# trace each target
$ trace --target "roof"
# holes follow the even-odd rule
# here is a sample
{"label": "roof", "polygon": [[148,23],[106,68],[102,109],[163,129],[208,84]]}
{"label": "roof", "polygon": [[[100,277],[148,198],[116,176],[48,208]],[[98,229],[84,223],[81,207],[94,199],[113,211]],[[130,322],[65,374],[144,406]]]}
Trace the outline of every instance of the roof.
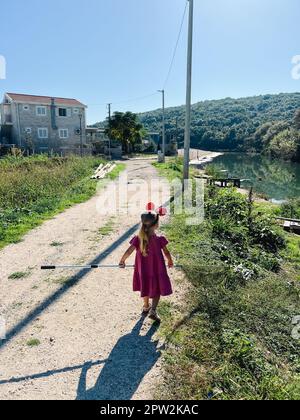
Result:
{"label": "roof", "polygon": [[77,106],[82,106],[86,107],[87,106],[80,102],[75,99],[46,96],[41,96],[22,94],[11,93],[7,93],[5,94],[14,101],[24,103],[35,103],[40,104],[51,105],[52,98],[53,99],[54,99],[56,104],[60,105]]}

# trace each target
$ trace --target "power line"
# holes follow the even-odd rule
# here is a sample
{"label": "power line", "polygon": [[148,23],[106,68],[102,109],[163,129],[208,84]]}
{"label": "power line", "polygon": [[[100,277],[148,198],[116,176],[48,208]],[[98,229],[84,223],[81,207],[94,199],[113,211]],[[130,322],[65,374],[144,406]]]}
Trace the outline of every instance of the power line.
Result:
{"label": "power line", "polygon": [[173,55],[169,69],[166,80],[165,79],[164,88],[165,88],[169,80],[174,63],[178,47],[182,32],[186,14],[187,10],[188,2],[186,2],[186,3],[182,19],[178,36],[175,47]]}
{"label": "power line", "polygon": [[[133,98],[117,102],[112,102],[111,105],[119,105],[127,103],[139,101],[151,97],[158,95],[158,92],[156,92],[143,96],[135,98]],[[99,104],[88,104],[88,106],[105,106],[108,104],[106,103],[103,103]]]}
{"label": "power line", "polygon": [[[164,90],[168,82],[173,68],[176,55],[183,28],[184,23],[188,5],[188,0],[186,0],[186,3],[180,27],[179,32],[174,50],[172,58],[168,72],[164,85]],[[143,100],[152,97],[156,96],[159,92],[155,92],[150,94],[139,97],[129,99],[111,103],[110,105],[120,105],[124,104]],[[89,107],[107,106],[107,103],[102,103],[100,104],[88,104]]]}
{"label": "power line", "polygon": [[121,101],[117,103],[112,103],[115,105],[119,105],[125,103],[133,102],[149,98],[150,97],[152,97],[158,95],[158,92],[156,92],[151,94],[150,94],[140,97],[130,99],[123,101]]}

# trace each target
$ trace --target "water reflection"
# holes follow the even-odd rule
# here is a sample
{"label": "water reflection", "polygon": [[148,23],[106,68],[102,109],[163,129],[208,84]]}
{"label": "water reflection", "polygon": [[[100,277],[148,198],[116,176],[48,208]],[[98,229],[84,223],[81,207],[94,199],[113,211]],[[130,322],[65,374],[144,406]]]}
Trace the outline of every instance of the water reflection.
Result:
{"label": "water reflection", "polygon": [[281,202],[288,199],[300,197],[300,164],[280,161],[275,161],[264,156],[229,153],[218,157],[214,160],[214,164],[221,168],[229,171],[230,176],[235,176],[244,179],[250,179],[251,183],[244,182],[244,188],[253,185],[256,192],[266,194],[270,200]]}

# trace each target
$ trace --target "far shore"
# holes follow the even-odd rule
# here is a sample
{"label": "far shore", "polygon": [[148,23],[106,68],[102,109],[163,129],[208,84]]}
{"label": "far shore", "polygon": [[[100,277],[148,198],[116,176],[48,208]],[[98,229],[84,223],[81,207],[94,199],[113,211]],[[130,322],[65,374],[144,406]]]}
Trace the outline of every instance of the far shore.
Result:
{"label": "far shore", "polygon": [[[190,164],[193,166],[197,166],[199,171],[199,173],[204,173],[204,165],[209,164],[207,163],[212,163],[213,161],[216,157],[224,155],[224,153],[220,152],[216,152],[208,151],[197,149],[191,149],[190,154]],[[266,198],[263,197],[256,193],[254,193],[254,197],[256,202],[267,202],[271,203],[271,201]],[[249,195],[249,190],[245,188],[240,188],[236,189],[242,194],[245,195]],[[184,155],[184,149],[180,149],[178,152],[179,157],[183,157]]]}
{"label": "far shore", "polygon": [[[206,150],[196,149],[190,149],[190,160],[196,160],[206,158],[215,158],[224,154],[225,153],[220,152],[204,151]],[[184,155],[184,149],[179,149],[178,151],[178,155],[181,157],[185,156]]]}
{"label": "far shore", "polygon": [[[190,149],[190,164],[193,165],[201,165],[206,164],[212,162],[215,158],[224,154],[224,153],[220,152],[204,151],[206,150],[196,149]],[[179,149],[178,152],[178,156],[183,157],[184,157],[184,149]]]}

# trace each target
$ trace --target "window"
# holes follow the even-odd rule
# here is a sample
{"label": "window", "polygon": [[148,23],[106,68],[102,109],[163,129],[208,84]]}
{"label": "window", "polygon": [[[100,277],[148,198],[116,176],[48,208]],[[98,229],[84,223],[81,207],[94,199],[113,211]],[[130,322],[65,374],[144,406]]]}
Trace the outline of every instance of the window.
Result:
{"label": "window", "polygon": [[27,134],[31,134],[32,133],[32,129],[30,127],[26,127],[28,128],[25,128],[25,133]]}
{"label": "window", "polygon": [[36,108],[36,112],[38,116],[45,116],[47,115],[47,111],[45,106],[37,106]]}
{"label": "window", "polygon": [[70,108],[58,108],[58,116],[61,117],[71,117],[72,113],[72,109]]}
{"label": "window", "polygon": [[79,109],[78,108],[74,108],[73,111],[74,114],[79,114]]}
{"label": "window", "polygon": [[67,139],[69,137],[69,133],[68,129],[60,129],[59,131],[59,135],[60,139]]}
{"label": "window", "polygon": [[59,116],[62,117],[67,117],[67,109],[65,108],[59,108]]}
{"label": "window", "polygon": [[48,139],[48,128],[38,128],[38,135],[39,139]]}
{"label": "window", "polygon": [[23,108],[24,111],[28,111],[29,110],[29,106],[28,105],[24,105]]}

